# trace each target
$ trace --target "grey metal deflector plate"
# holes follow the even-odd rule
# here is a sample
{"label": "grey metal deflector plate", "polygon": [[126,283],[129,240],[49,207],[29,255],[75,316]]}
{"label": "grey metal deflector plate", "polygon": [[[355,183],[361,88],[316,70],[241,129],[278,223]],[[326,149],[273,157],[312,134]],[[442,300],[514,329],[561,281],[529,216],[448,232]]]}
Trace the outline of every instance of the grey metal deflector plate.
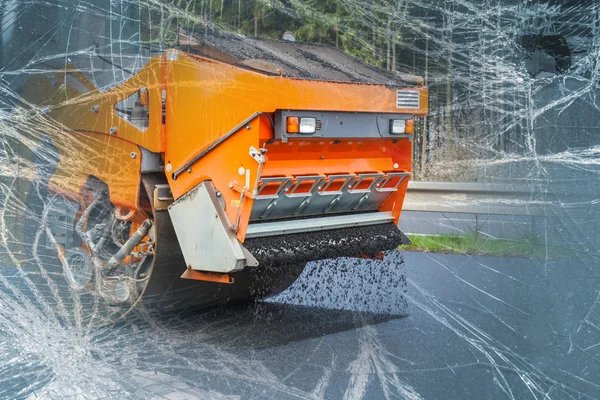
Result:
{"label": "grey metal deflector plate", "polygon": [[227,273],[238,271],[246,267],[246,255],[234,232],[224,211],[218,200],[214,187],[210,181],[205,181],[195,187],[168,207],[168,211],[187,266],[193,269],[197,270]]}

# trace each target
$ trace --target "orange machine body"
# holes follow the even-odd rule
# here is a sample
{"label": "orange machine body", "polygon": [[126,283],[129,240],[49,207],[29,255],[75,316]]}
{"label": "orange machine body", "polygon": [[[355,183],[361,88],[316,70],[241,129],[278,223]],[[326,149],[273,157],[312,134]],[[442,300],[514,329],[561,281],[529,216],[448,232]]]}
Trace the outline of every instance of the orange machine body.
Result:
{"label": "orange machine body", "polygon": [[[401,109],[396,107],[396,90],[380,85],[303,80],[268,75],[255,71],[244,69],[207,58],[178,52],[173,61],[166,62],[165,86],[167,95],[166,106],[165,163],[169,168],[167,175],[174,198],[177,199],[203,180],[211,179],[224,198],[228,217],[233,225],[238,226],[237,237],[243,242],[251,212],[253,200],[251,194],[257,187],[248,187],[243,198],[240,193],[245,178],[239,171],[249,171],[251,186],[258,172],[259,165],[248,153],[249,146],[267,149],[266,160],[260,177],[323,175],[364,173],[411,172],[412,142],[407,139],[358,139],[296,138],[285,143],[280,140],[274,140],[272,122],[265,116],[260,116],[241,128],[218,147],[190,166],[174,180],[170,171],[176,171],[255,112],[261,112],[272,116],[276,110],[303,110],[409,114],[420,116],[427,115],[427,89],[423,87],[409,88],[420,92],[420,109]],[[393,211],[396,223],[399,217],[408,180],[404,180],[394,195],[381,205],[381,211]]]}
{"label": "orange machine body", "polygon": [[[168,50],[160,57],[155,57],[133,77],[121,85],[105,92],[90,89],[82,94],[68,87],[69,99],[48,108],[49,116],[63,124],[63,129],[55,143],[61,143],[59,167],[49,183],[60,192],[80,193],[87,177],[93,175],[109,184],[111,201],[119,207],[139,208],[141,148],[161,155],[165,175],[175,201],[202,181],[210,180],[223,198],[226,212],[240,242],[244,241],[254,201],[252,193],[269,177],[290,177],[293,183],[297,177],[319,175],[326,184],[337,174],[379,174],[384,177],[393,172],[411,173],[412,141],[407,138],[351,138],[343,139],[298,137],[287,141],[277,140],[274,136],[273,115],[278,110],[361,113],[381,113],[423,116],[428,112],[428,93],[425,87],[390,88],[383,85],[306,80],[274,75],[175,50]],[[134,126],[116,112],[115,105],[141,89],[147,90],[148,123],[145,129]],[[381,204],[380,211],[393,211],[394,222],[398,222],[408,180],[404,179],[393,194]],[[397,90],[419,91],[421,107],[409,109],[397,108]],[[66,76],[88,89],[93,88],[83,75],[67,70],[55,73],[55,80],[66,81]],[[249,153],[250,147],[266,150],[264,163],[260,164]],[[58,90],[46,82],[49,103]],[[227,139],[210,151],[206,151],[226,135]],[[262,114],[239,126],[256,112]],[[186,168],[174,179],[173,172]],[[34,82],[39,93],[41,83]],[[203,151],[207,154],[194,161]]]}

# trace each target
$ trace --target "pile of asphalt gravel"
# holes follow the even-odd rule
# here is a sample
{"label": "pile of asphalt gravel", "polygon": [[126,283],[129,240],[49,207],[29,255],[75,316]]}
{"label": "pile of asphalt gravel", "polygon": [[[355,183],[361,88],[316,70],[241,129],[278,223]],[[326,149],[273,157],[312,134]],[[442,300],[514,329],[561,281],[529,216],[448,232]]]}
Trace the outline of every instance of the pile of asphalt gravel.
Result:
{"label": "pile of asphalt gravel", "polygon": [[[321,80],[359,83],[378,84],[393,87],[407,87],[406,83],[401,81],[398,75],[367,64],[360,60],[351,56],[332,46],[308,43],[301,43],[245,36],[238,34],[207,29],[190,31],[195,39],[224,53],[240,61],[252,59],[259,60],[275,64],[282,67],[284,76],[301,79]],[[196,52],[202,53],[201,48],[195,48]],[[195,49],[183,48],[187,51],[192,51]]]}
{"label": "pile of asphalt gravel", "polygon": [[397,248],[402,242],[403,236],[399,229],[393,224],[374,225],[294,234],[247,239],[244,244],[259,262],[261,268],[290,265],[305,264],[311,261],[344,257],[376,256],[380,252]]}

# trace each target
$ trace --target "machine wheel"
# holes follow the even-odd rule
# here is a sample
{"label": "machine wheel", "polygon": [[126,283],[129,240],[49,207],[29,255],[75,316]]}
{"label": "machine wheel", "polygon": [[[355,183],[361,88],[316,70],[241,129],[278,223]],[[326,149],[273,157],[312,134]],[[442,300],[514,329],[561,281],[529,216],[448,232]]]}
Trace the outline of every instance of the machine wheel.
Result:
{"label": "machine wheel", "polygon": [[[79,204],[49,191],[44,184],[32,185],[26,200],[28,215],[23,227],[25,254],[27,261],[26,271],[30,271],[33,283],[44,296],[50,308],[62,307],[64,318],[91,319],[104,323],[118,320],[140,305],[152,310],[163,311],[188,309],[193,310],[213,306],[251,302],[279,293],[291,285],[302,272],[306,263],[280,265],[267,265],[263,267],[247,268],[233,275],[235,280],[234,284],[225,284],[184,279],[180,277],[187,268],[167,211],[154,209],[153,192],[156,184],[164,183],[164,176],[156,174],[143,177],[143,185],[147,193],[146,204],[150,204],[147,217],[153,222],[150,236],[154,245],[152,255],[146,256],[126,280],[116,271],[107,271],[95,265],[91,252],[83,247],[76,228],[78,216],[82,211]],[[98,252],[103,264],[123,245],[129,235],[129,227],[119,221],[111,224],[111,234],[107,236],[105,248]]]}

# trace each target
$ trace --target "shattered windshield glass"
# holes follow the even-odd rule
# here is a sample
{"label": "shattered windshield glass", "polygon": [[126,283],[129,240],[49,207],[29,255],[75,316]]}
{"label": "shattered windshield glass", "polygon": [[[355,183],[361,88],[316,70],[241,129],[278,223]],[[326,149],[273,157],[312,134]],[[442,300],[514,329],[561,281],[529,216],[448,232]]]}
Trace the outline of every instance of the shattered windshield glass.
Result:
{"label": "shattered windshield glass", "polygon": [[13,399],[471,399],[600,399],[600,294],[597,268],[600,255],[600,3],[582,0],[220,0],[0,0],[0,398]]}

